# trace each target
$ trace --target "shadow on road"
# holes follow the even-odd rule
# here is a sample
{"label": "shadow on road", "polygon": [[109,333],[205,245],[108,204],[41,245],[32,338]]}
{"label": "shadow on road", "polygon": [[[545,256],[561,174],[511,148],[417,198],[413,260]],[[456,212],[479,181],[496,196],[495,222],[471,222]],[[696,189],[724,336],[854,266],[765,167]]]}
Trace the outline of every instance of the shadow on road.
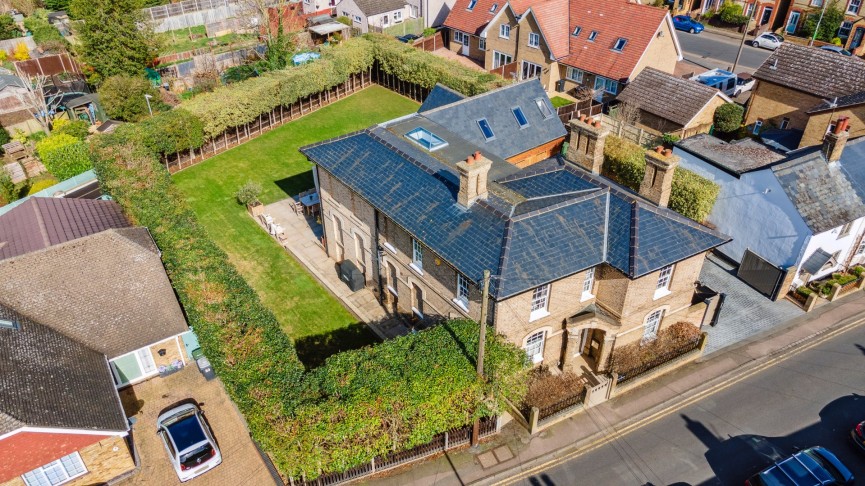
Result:
{"label": "shadow on road", "polygon": [[716,477],[701,484],[742,484],[744,480],[771,464],[801,449],[818,445],[829,448],[858,477],[865,477],[865,456],[850,442],[849,433],[854,425],[865,418],[865,396],[854,394],[835,399],[820,411],[819,420],[811,425],[785,437],[769,437],[748,434],[728,437],[719,437],[701,422],[690,418],[686,415],[681,415],[687,427],[708,449],[705,456]]}

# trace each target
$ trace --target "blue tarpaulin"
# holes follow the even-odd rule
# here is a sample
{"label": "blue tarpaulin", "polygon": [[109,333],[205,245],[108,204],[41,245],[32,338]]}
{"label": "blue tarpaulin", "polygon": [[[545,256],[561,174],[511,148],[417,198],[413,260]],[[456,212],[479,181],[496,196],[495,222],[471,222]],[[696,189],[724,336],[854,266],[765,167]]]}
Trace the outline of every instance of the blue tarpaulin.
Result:
{"label": "blue tarpaulin", "polygon": [[314,60],[319,58],[320,54],[312,52],[303,53],[297,54],[292,57],[292,62],[295,66],[303,64]]}

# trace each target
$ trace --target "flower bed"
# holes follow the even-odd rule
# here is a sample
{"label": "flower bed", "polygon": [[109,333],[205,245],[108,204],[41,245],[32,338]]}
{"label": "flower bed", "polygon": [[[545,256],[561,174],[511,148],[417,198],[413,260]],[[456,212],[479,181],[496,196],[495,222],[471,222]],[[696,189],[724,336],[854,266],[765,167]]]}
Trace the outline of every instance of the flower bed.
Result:
{"label": "flower bed", "polygon": [[702,332],[695,326],[686,322],[678,322],[657,333],[657,338],[647,343],[636,343],[614,348],[611,359],[613,372],[618,374],[620,383],[637,376],[653,368],[661,365],[683,354],[691,351],[699,347]]}
{"label": "flower bed", "polygon": [[525,417],[528,417],[532,407],[536,407],[545,413],[540,414],[542,418],[581,402],[585,388],[585,382],[582,377],[573,372],[564,372],[558,375],[553,375],[545,365],[532,371],[529,380],[529,390],[520,408]]}
{"label": "flower bed", "polygon": [[834,284],[838,284],[842,286],[855,282],[860,279],[863,272],[863,267],[857,266],[850,270],[851,273],[841,272],[832,273],[831,277],[822,280],[811,282],[809,283],[809,287],[823,297],[827,297],[831,294]]}

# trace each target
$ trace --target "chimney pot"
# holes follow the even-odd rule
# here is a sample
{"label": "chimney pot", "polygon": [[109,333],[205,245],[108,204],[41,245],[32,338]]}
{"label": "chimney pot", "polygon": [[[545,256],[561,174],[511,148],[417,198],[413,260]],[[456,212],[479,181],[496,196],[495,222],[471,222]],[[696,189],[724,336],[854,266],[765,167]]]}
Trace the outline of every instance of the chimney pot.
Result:
{"label": "chimney pot", "polygon": [[849,132],[847,131],[849,127],[849,117],[839,117],[836,122],[834,129],[824,137],[822,151],[824,155],[829,162],[834,162],[840,160],[847,141],[849,137]]}
{"label": "chimney pot", "polygon": [[589,125],[592,125],[593,123],[593,118],[589,117],[584,121]]}
{"label": "chimney pot", "polygon": [[655,152],[661,154],[663,150],[663,146],[661,145],[659,145],[654,148],[654,150]]}
{"label": "chimney pot", "polygon": [[466,164],[470,165],[474,163],[474,159],[472,155],[471,155],[465,160]]}
{"label": "chimney pot", "polygon": [[479,161],[481,157],[481,152],[479,151],[475,151],[473,155],[473,157],[475,161]]}
{"label": "chimney pot", "polygon": [[584,122],[586,118],[586,115],[584,114],[580,114],[579,117],[579,121]]}
{"label": "chimney pot", "polygon": [[596,128],[601,128],[602,124],[600,120],[596,120],[593,125]]}
{"label": "chimney pot", "polygon": [[672,154],[672,150],[668,149],[664,149],[662,153],[664,156],[668,157]]}

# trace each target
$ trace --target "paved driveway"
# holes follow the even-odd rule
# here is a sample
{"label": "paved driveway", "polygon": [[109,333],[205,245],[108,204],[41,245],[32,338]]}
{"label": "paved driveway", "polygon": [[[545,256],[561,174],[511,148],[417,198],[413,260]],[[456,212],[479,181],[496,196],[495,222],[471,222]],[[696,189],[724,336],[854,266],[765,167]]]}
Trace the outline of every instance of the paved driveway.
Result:
{"label": "paved driveway", "polygon": [[726,293],[727,296],[716,326],[704,328],[710,337],[704,354],[709,354],[731,345],[744,341],[760,333],[773,328],[804,313],[799,307],[785,299],[773,302],[736,277],[734,266],[711,254],[706,259],[700,275],[701,282],[718,292]]}
{"label": "paved driveway", "polygon": [[165,378],[155,378],[120,391],[121,399],[128,416],[138,419],[133,426],[134,443],[140,457],[141,467],[139,472],[124,484],[138,484],[179,485],[179,481],[168,458],[164,447],[156,433],[156,419],[164,409],[184,400],[191,399],[198,401],[213,432],[223,457],[222,464],[203,475],[183,484],[196,485],[275,485],[273,479],[249,436],[245,423],[218,380],[206,381],[195,367],[189,366],[178,372]]}

